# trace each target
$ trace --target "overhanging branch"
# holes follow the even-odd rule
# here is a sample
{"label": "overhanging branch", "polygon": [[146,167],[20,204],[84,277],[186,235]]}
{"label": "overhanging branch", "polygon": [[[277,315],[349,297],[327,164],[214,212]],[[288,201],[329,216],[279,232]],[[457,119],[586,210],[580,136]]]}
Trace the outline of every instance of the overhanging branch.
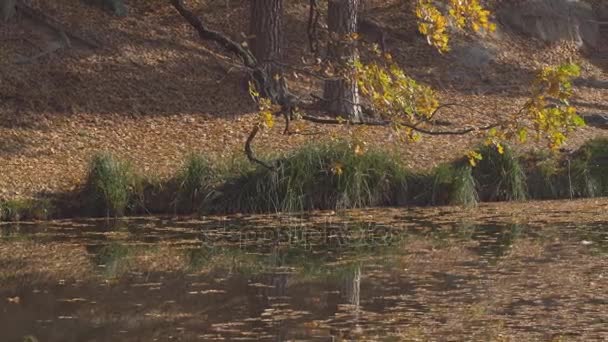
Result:
{"label": "overhanging branch", "polygon": [[[418,127],[417,124],[413,124],[402,122],[398,122],[397,124],[411,129],[418,132],[429,135],[463,135],[477,131],[486,131],[501,125],[498,123],[480,127],[474,127],[458,130],[447,130],[433,131]],[[303,115],[301,118],[310,122],[322,124],[342,125],[377,126],[385,127],[394,124],[392,121],[372,121],[368,120],[360,121],[341,120],[335,119],[323,118],[307,115]]]}

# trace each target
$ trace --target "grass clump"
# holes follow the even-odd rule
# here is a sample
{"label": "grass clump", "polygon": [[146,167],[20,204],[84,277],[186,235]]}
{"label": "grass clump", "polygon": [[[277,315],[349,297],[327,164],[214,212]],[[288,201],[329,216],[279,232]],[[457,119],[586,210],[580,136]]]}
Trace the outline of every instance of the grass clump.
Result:
{"label": "grass clump", "polygon": [[525,156],[522,161],[525,166],[526,174],[527,186],[529,197],[536,199],[546,199],[569,198],[569,186],[567,177],[564,177],[561,163],[557,155],[548,151],[535,151]]}
{"label": "grass clump", "polygon": [[216,173],[207,160],[200,155],[192,154],[186,160],[180,171],[179,171],[175,180],[176,186],[176,197],[174,203],[175,211],[182,213],[192,213],[198,211],[205,202],[210,199],[214,192],[213,185],[216,177]]}
{"label": "grass clump", "polygon": [[598,138],[587,142],[569,158],[566,166],[568,173],[568,178],[571,185],[571,195],[574,197],[589,197],[608,196],[608,138]]}
{"label": "grass clump", "polygon": [[46,220],[52,217],[55,212],[53,203],[50,200],[42,198],[36,199],[16,199],[5,201],[0,201],[0,221],[13,221],[36,220]]}
{"label": "grass clump", "polygon": [[346,142],[338,142],[306,146],[292,154],[278,159],[274,171],[260,166],[245,172],[233,179],[229,180],[222,190],[222,198],[220,211],[233,212],[282,212],[321,209],[354,208],[370,206],[393,205],[407,200],[407,180],[411,175],[388,154],[380,151],[367,151],[360,154]]}
{"label": "grass clump", "polygon": [[124,215],[133,198],[134,189],[136,188],[137,179],[128,163],[118,159],[112,155],[107,153],[101,153],[94,156],[90,162],[89,169],[84,191],[84,200],[89,213],[93,215],[118,216]]}
{"label": "grass clump", "polygon": [[478,151],[484,157],[473,170],[473,176],[477,184],[479,196],[483,201],[518,201],[527,199],[527,192],[526,175],[522,166],[519,160],[511,148],[504,146],[501,154],[494,145],[480,147]]}
{"label": "grass clump", "polygon": [[444,204],[472,206],[476,205],[479,200],[472,168],[466,161],[459,161],[452,164],[444,164],[439,166],[434,170],[433,175],[432,196],[429,204],[433,205]]}
{"label": "grass clump", "polygon": [[531,197],[541,199],[576,198],[608,196],[608,138],[601,138],[588,141],[578,150],[571,154],[536,153],[531,155],[527,158],[528,185]]}

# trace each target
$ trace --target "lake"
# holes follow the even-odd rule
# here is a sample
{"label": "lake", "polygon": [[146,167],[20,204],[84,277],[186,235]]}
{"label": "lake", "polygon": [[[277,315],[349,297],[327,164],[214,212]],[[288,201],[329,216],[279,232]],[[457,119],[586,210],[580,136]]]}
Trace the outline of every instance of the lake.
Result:
{"label": "lake", "polygon": [[463,341],[577,341],[608,340],[608,200],[483,204],[476,208],[388,208],[291,215],[225,216],[181,219],[148,217],[113,220],[73,220],[0,225],[0,332],[2,341],[172,341],[253,340],[286,341]]}

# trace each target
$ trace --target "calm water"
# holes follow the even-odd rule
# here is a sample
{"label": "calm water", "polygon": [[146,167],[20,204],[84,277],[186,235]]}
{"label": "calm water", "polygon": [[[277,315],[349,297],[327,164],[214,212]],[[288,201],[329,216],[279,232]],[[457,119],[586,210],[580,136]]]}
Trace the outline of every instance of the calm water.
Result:
{"label": "calm water", "polygon": [[[485,224],[407,219],[408,225],[369,223],[375,220],[331,219],[301,220],[265,217],[242,217],[184,221],[136,219],[110,223],[102,221],[70,221],[0,226],[0,341],[50,341],[291,340],[336,341],[343,340],[418,341],[528,341],[608,340],[608,223],[578,224],[565,222],[529,225],[489,222]],[[394,217],[394,221],[404,220],[404,215]]]}

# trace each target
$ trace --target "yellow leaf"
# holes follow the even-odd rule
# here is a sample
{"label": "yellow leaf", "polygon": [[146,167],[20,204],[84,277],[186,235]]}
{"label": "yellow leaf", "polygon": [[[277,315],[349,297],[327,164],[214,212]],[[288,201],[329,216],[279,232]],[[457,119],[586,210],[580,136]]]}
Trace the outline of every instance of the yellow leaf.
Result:
{"label": "yellow leaf", "polygon": [[331,170],[331,172],[335,175],[339,176],[343,174],[343,166],[340,162],[336,162],[332,165]]}
{"label": "yellow leaf", "polygon": [[468,151],[466,154],[467,159],[468,157],[469,164],[473,167],[474,167],[478,164],[476,163],[484,158],[482,156],[479,152],[475,151]]}
{"label": "yellow leaf", "polygon": [[360,155],[364,154],[364,151],[360,144],[356,144],[354,150],[355,155]]}
{"label": "yellow leaf", "polygon": [[496,146],[498,153],[502,155],[503,153],[504,155],[504,150],[503,146],[499,143],[496,143]]}

